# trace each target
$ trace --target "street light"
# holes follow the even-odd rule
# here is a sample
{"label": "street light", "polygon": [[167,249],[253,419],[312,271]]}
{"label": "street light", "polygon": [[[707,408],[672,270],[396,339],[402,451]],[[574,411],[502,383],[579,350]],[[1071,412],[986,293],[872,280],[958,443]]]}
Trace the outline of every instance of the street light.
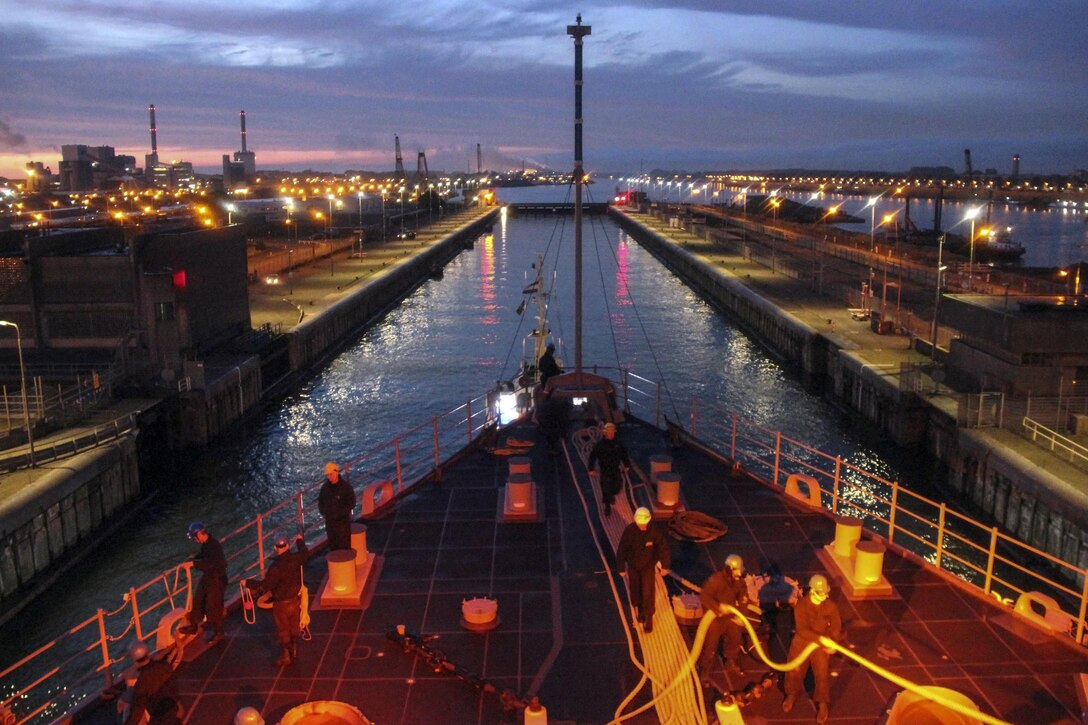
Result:
{"label": "street light", "polygon": [[385,206],[387,191],[387,189],[383,188],[381,190],[381,204],[382,226],[382,242],[386,243],[386,217]]}
{"label": "street light", "polygon": [[226,208],[228,212],[228,225],[232,225],[232,215],[235,210],[236,212],[236,206],[233,204],[226,204]]}
{"label": "street light", "polygon": [[937,345],[937,333],[939,304],[941,296],[941,277],[942,273],[947,267],[942,264],[943,246],[945,239],[945,235],[941,234],[938,238],[937,282],[936,283],[936,295],[932,325],[931,336],[932,340],[931,357],[935,361]]}
{"label": "street light", "polygon": [[357,193],[358,200],[359,216],[359,227],[360,233],[362,230],[362,206],[364,197],[364,193],[361,191]]}
{"label": "street light", "polygon": [[981,211],[981,207],[976,207],[965,212],[965,219],[969,219],[971,223],[970,229],[969,256],[969,261],[968,274],[969,278],[968,289],[973,292],[973,266],[974,256],[975,234],[975,220]]}
{"label": "street light", "polygon": [[875,250],[875,219],[876,203],[880,197],[870,197],[870,198],[867,204],[871,209],[871,223],[870,246],[870,251]]}
{"label": "street light", "polygon": [[29,450],[30,467],[35,467],[35,459],[33,437],[28,407],[25,370],[21,340],[21,333],[18,324],[4,320],[0,320],[0,326],[11,327],[15,328],[17,339],[18,360],[19,360],[21,384],[21,393],[24,421],[27,435]]}

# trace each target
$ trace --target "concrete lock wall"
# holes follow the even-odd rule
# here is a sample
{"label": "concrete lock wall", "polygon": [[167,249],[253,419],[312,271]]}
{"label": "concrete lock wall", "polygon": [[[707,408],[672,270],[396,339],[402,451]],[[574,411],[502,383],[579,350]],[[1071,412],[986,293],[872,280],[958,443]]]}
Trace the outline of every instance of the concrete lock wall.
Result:
{"label": "concrete lock wall", "polygon": [[[0,512],[0,609],[7,610],[16,598],[30,594],[29,589],[47,573],[55,572],[77,547],[94,535],[109,518],[139,496],[140,490],[137,453],[136,434],[132,434],[73,458],[62,468],[36,473],[32,484],[24,487],[6,502]],[[8,476],[28,476],[27,471],[18,471]]]}

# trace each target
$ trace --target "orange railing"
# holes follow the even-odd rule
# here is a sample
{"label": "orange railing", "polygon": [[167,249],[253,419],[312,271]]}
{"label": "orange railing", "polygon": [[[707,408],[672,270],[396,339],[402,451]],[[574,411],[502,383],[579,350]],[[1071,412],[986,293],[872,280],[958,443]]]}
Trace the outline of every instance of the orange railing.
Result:
{"label": "orange railing", "polygon": [[[6,710],[14,714],[14,724],[52,721],[111,686],[124,667],[128,648],[137,640],[146,640],[154,647],[159,620],[175,609],[187,607],[191,586],[188,561],[125,593],[121,604],[114,611],[98,610],[96,614],[0,670],[0,723]],[[397,495],[440,470],[441,466],[495,425],[496,398],[490,393],[468,401],[368,450],[345,464],[346,475],[357,492],[377,481],[391,481]],[[270,544],[278,536],[321,530],[315,499],[320,480],[242,524],[222,538],[231,583],[249,576],[263,576]]]}

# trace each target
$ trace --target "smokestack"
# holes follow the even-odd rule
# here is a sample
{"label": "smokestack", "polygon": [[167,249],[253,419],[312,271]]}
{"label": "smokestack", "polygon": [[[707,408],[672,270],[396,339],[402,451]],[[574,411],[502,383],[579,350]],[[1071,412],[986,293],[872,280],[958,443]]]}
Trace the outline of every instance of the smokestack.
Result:
{"label": "smokestack", "polygon": [[1013,159],[1012,171],[1012,175],[1013,179],[1018,179],[1020,174],[1020,154],[1014,154]]}
{"label": "smokestack", "polygon": [[157,154],[157,132],[155,114],[155,105],[151,104],[149,107],[150,123],[151,149],[152,155]]}
{"label": "smokestack", "polygon": [[241,139],[241,150],[244,154],[247,150],[246,127],[246,114],[244,110],[240,110]]}

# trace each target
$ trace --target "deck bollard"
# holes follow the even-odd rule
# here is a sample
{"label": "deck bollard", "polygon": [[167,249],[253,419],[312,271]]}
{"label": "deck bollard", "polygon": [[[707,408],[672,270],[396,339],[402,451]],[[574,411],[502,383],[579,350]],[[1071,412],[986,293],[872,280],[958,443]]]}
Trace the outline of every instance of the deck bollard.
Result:
{"label": "deck bollard", "polygon": [[523,456],[514,456],[509,459],[509,474],[512,476],[518,474],[531,475],[531,462],[530,458]]}
{"label": "deck bollard", "polygon": [[835,538],[833,544],[834,555],[848,559],[853,558],[855,546],[860,540],[862,523],[859,518],[848,516],[836,516]]}
{"label": "deck bollard", "polygon": [[650,457],[650,475],[651,479],[656,481],[657,475],[663,472],[668,472],[672,470],[672,457],[665,455],[655,455]]}
{"label": "deck bollard", "polygon": [[350,549],[342,549],[329,552],[326,557],[329,579],[329,586],[334,593],[341,594],[354,591],[356,586],[355,551]]}
{"label": "deck bollard", "polygon": [[533,696],[529,705],[525,710],[524,715],[524,721],[525,725],[547,725],[547,711],[545,707],[540,704],[539,697]]}
{"label": "deck bollard", "polygon": [[366,541],[367,525],[359,523],[352,523],[350,527],[350,542],[355,554],[354,562],[358,566],[365,564],[369,555],[367,548]]}
{"label": "deck bollard", "polygon": [[508,480],[508,492],[511,508],[517,511],[523,511],[528,509],[533,493],[533,482],[530,476],[526,473],[513,474],[512,472]]}
{"label": "deck bollard", "polygon": [[656,479],[657,485],[657,501],[662,505],[668,507],[676,506],[679,501],[680,489],[680,478],[679,474],[669,471],[663,471],[657,475]]}
{"label": "deck bollard", "polygon": [[860,541],[855,545],[856,557],[853,578],[855,583],[862,586],[876,584],[882,578],[882,569],[885,547],[880,541]]}

